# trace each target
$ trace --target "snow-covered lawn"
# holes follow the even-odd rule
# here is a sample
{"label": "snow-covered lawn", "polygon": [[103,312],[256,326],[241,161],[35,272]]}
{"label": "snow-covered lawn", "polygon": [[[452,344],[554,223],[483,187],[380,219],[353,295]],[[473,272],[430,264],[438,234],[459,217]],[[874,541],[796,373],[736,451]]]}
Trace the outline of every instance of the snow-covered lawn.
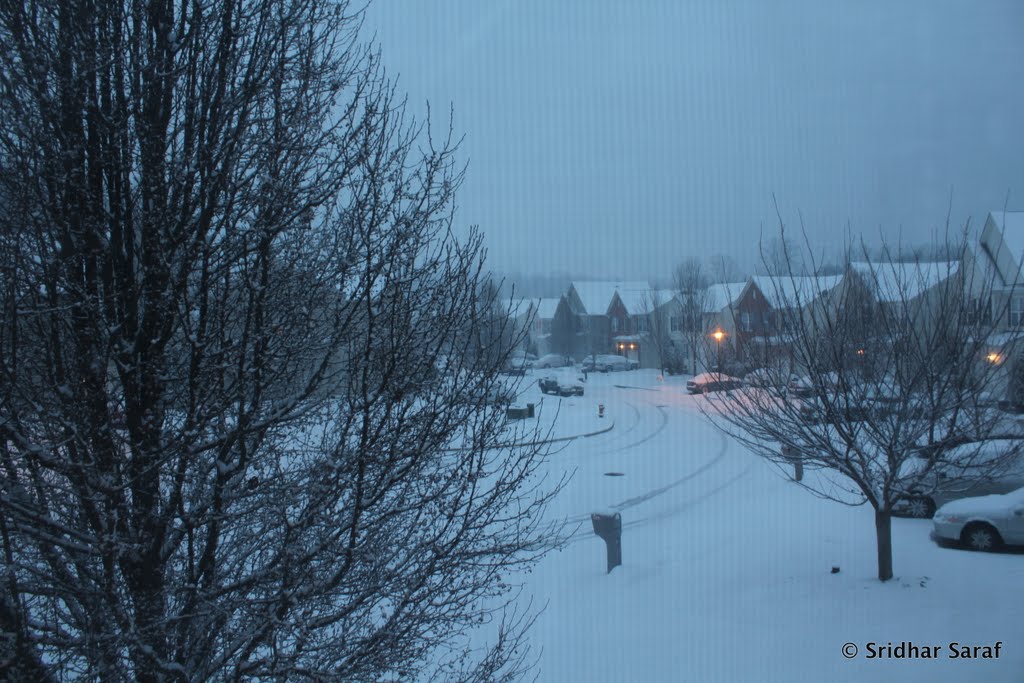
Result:
{"label": "snow-covered lawn", "polygon": [[[598,681],[897,681],[901,683],[961,681],[1024,682],[1024,553],[978,554],[938,547],[929,539],[930,521],[898,519],[893,524],[896,579],[884,584],[877,581],[872,510],[868,507],[846,507],[815,497],[712,429],[684,389],[686,376],[658,380],[653,370],[590,376],[584,398],[562,399],[556,434],[580,433],[612,420],[616,427],[606,434],[565,442],[550,458],[552,472],[576,471],[551,513],[582,522],[577,535],[565,550],[551,555],[524,580],[536,604],[547,604],[529,639],[540,655],[541,682]],[[606,575],[604,543],[591,532],[589,512],[616,509],[623,517],[623,565]],[[938,660],[866,658],[869,643],[898,645],[940,646]],[[1001,641],[998,660],[949,659],[948,645],[991,646]],[[852,642],[860,652],[852,659],[843,658],[842,647]],[[596,418],[597,403],[606,404],[606,418]],[[559,399],[545,396],[545,411]]]}

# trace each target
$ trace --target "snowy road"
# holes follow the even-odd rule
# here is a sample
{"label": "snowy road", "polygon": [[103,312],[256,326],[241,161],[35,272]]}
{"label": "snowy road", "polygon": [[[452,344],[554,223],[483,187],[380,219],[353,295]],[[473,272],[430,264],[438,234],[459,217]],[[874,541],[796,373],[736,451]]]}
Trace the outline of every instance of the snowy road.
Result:
{"label": "snowy road", "polygon": [[[591,376],[585,397],[562,403],[560,419],[587,421],[601,402],[616,428],[605,434],[569,442],[550,458],[552,475],[573,472],[573,479],[551,509],[552,515],[580,524],[576,534],[565,550],[550,555],[524,582],[535,603],[547,605],[530,636],[535,651],[541,651],[540,680],[555,683],[567,681],[899,681],[903,683],[983,680],[1010,683],[1024,682],[1024,605],[1019,588],[1024,582],[1024,554],[976,554],[936,547],[928,538],[929,521],[894,520],[895,579],[883,585],[876,580],[872,512],[864,507],[851,508],[818,499],[721,435],[700,415],[696,400],[683,392],[684,377],[660,383],[650,371]],[[946,646],[952,641],[978,646],[1003,641],[999,660],[866,659],[866,645],[906,642]],[[623,514],[623,566],[606,575],[603,542],[591,533],[590,512],[612,509]],[[841,653],[845,643],[857,644],[860,654],[848,660]]]}

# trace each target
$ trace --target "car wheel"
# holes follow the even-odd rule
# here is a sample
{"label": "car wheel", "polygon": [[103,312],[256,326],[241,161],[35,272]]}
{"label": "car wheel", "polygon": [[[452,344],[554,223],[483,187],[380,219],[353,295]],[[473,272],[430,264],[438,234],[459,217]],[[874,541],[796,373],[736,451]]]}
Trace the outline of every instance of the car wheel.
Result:
{"label": "car wheel", "polygon": [[932,518],[936,510],[935,504],[929,497],[923,496],[917,496],[908,500],[906,508],[908,516],[913,518],[928,519]]}
{"label": "car wheel", "polygon": [[990,525],[982,523],[973,523],[966,526],[961,535],[961,539],[963,543],[968,549],[978,551],[990,551],[998,549],[1002,544],[1002,540],[996,530]]}

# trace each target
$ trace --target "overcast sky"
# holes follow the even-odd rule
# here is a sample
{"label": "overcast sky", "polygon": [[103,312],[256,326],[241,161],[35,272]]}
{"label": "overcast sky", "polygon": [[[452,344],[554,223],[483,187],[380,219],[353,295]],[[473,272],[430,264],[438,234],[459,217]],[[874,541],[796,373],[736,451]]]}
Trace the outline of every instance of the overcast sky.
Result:
{"label": "overcast sky", "polygon": [[685,256],[729,253],[744,267],[754,267],[760,230],[776,231],[773,192],[788,225],[802,218],[814,245],[838,245],[844,225],[875,240],[879,234],[913,243],[926,242],[944,222],[952,190],[953,222],[981,221],[991,208],[1024,209],[1024,3],[1019,0],[748,0],[575,0],[375,0],[366,17],[366,38],[375,33],[387,67],[418,113],[429,100],[438,125],[453,105],[455,130],[465,136],[461,152],[469,173],[459,196],[459,225],[479,225],[487,237],[490,267],[499,271],[572,272],[633,279],[662,278]]}

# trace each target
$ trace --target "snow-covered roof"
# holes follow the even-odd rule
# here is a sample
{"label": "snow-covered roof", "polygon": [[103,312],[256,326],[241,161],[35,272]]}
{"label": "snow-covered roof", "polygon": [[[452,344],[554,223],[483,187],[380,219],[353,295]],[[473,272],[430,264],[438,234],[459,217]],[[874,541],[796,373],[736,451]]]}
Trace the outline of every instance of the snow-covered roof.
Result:
{"label": "snow-covered roof", "polygon": [[1004,243],[1017,263],[1024,262],[1024,211],[1011,212],[1011,211],[996,210],[990,212],[991,217],[1002,233]]}
{"label": "snow-covered roof", "polygon": [[621,289],[617,290],[621,300],[628,314],[634,315],[652,312],[655,307],[655,302],[660,307],[671,301],[675,295],[675,290],[657,290],[649,288],[643,289]]}
{"label": "snow-covered roof", "polygon": [[517,318],[521,316],[525,316],[531,313],[536,302],[523,298],[510,298],[507,302],[507,308],[509,313],[513,318]]}
{"label": "snow-covered roof", "polygon": [[796,276],[784,275],[778,276],[767,275],[751,277],[754,283],[765,297],[770,306],[775,309],[780,309],[806,306],[819,296],[830,291],[838,285],[842,279],[842,275],[822,276]]}
{"label": "snow-covered roof", "polygon": [[553,319],[554,317],[561,298],[541,298],[536,301],[536,318],[542,320]]}
{"label": "snow-covered roof", "polygon": [[603,281],[575,281],[570,284],[576,292],[585,310],[588,315],[605,315],[616,291],[620,292],[620,299],[623,292],[650,290],[650,284],[642,281],[625,282]]}
{"label": "snow-covered roof", "polygon": [[721,283],[710,285],[707,289],[704,299],[704,313],[712,313],[720,311],[735,304],[746,286],[746,282]]}
{"label": "snow-covered roof", "polygon": [[864,263],[860,262],[851,263],[850,268],[861,276],[868,285],[874,289],[875,296],[883,302],[909,301],[959,272],[960,262],[947,262]]}

